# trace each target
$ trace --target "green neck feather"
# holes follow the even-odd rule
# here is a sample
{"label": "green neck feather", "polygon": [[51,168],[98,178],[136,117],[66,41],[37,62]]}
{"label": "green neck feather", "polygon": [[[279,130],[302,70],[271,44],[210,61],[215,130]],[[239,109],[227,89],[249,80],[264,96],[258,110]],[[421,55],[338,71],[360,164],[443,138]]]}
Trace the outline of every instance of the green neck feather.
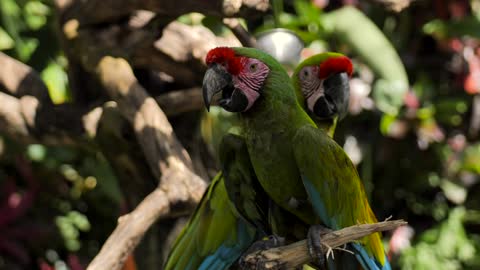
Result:
{"label": "green neck feather", "polygon": [[271,56],[261,51],[250,48],[234,48],[235,52],[239,55],[258,59],[267,65],[270,69],[269,75],[262,90],[261,95],[249,111],[242,113],[242,118],[246,119],[247,125],[253,128],[260,126],[263,128],[267,126],[273,130],[279,128],[287,123],[294,126],[299,126],[307,124],[315,125],[314,123],[301,107],[297,100],[290,78],[284,68]]}

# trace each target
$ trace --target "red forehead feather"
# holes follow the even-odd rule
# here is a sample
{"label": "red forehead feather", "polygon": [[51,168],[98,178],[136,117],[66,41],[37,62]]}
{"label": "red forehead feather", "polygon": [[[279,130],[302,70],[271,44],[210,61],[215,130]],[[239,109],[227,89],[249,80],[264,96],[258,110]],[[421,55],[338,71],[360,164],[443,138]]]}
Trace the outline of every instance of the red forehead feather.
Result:
{"label": "red forehead feather", "polygon": [[332,74],[338,73],[345,72],[350,76],[352,75],[353,71],[353,66],[351,61],[348,57],[344,56],[339,56],[341,57],[336,57],[328,59],[321,64],[319,70],[319,77],[323,79],[331,75]]}
{"label": "red forehead feather", "polygon": [[229,59],[233,59],[235,57],[235,53],[233,49],[226,47],[218,47],[211,50],[207,53],[206,60],[206,64],[208,65],[212,63],[224,63],[228,61]]}
{"label": "red forehead feather", "polygon": [[228,72],[234,75],[238,75],[242,69],[243,63],[242,61],[243,57],[236,57],[233,49],[226,47],[218,47],[209,51],[206,57],[206,64],[209,65],[213,63],[224,64],[227,68]]}

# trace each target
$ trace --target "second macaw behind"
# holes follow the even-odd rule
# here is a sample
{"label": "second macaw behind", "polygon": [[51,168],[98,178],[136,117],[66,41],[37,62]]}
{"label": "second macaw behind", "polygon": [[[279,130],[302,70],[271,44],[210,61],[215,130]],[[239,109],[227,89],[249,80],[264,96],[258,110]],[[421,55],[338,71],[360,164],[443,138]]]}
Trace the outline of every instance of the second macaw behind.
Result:
{"label": "second macaw behind", "polygon": [[[204,81],[204,98],[208,107],[213,95],[221,91],[222,97],[219,104],[226,110],[240,113],[247,149],[256,175],[262,187],[273,201],[283,209],[294,215],[300,223],[317,226],[321,224],[335,230],[360,223],[374,223],[376,219],[368,204],[362,184],[352,163],[340,147],[324,132],[317,129],[314,123],[302,109],[297,101],[288,77],[279,64],[269,56],[257,50],[244,48],[218,48],[209,52],[207,59],[208,68]],[[359,263],[366,269],[389,269],[379,234],[375,233],[351,245]],[[320,85],[312,85],[309,89],[325,91],[324,84],[329,78],[320,77]],[[313,239],[310,243],[314,253],[321,257],[321,245]],[[308,236],[317,235],[309,232]]]}

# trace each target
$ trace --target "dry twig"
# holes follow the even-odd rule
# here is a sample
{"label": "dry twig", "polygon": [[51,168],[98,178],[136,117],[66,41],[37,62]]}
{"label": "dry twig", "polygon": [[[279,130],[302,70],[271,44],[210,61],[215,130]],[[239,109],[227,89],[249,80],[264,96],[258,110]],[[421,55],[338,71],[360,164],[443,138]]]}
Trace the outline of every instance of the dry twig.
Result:
{"label": "dry twig", "polygon": [[[246,256],[244,263],[248,269],[292,269],[312,261],[312,259],[308,252],[306,239],[286,246],[265,250],[255,252]],[[322,243],[328,247],[329,252],[334,249],[373,233],[383,231],[391,230],[403,225],[407,224],[407,222],[400,220],[396,220],[392,221],[385,221],[372,224],[366,224],[356,225],[328,233],[322,236]]]}

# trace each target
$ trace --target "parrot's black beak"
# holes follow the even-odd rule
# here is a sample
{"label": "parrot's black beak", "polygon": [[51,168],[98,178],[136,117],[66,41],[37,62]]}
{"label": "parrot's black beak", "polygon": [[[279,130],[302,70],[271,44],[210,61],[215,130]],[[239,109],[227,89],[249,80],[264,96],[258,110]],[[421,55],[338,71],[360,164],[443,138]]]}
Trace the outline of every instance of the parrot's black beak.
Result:
{"label": "parrot's black beak", "polygon": [[324,80],[323,86],[324,90],[324,95],[320,96],[315,103],[313,107],[313,113],[318,117],[322,119],[332,118],[338,115],[339,120],[343,119],[347,115],[349,103],[349,97],[350,93],[349,84],[349,78],[346,72],[342,72],[331,76]]}
{"label": "parrot's black beak", "polygon": [[225,70],[225,68],[218,64],[214,63],[207,70],[204,76],[202,89],[203,93],[203,97],[207,110],[209,110],[210,105],[214,96],[221,91],[232,87],[232,78],[230,74]]}

